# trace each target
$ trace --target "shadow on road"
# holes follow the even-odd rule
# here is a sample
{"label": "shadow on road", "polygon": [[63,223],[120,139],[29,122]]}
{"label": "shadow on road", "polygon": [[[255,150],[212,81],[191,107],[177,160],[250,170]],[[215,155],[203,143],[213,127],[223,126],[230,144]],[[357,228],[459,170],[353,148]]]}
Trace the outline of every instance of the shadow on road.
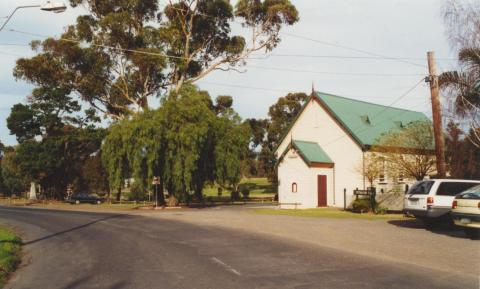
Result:
{"label": "shadow on road", "polygon": [[[66,285],[67,286],[62,287],[62,289],[70,289],[81,288],[85,288],[85,284],[92,278],[90,277],[83,277],[75,280]],[[118,281],[109,286],[103,287],[105,289],[118,289],[123,288],[126,283],[123,281]]]}
{"label": "shadow on road", "polygon": [[95,220],[87,223],[64,230],[55,233],[39,238],[25,242],[21,244],[25,246],[35,243],[54,237],[67,233],[87,227],[95,224],[99,222],[107,220],[121,217],[125,217],[125,215],[118,214],[116,215],[112,215]]}
{"label": "shadow on road", "polygon": [[437,223],[427,224],[417,219],[411,219],[409,220],[392,220],[388,221],[388,223],[396,226],[404,228],[422,230],[426,230],[436,234],[440,234],[445,235],[452,237],[468,239],[469,238],[462,229],[449,223]]}

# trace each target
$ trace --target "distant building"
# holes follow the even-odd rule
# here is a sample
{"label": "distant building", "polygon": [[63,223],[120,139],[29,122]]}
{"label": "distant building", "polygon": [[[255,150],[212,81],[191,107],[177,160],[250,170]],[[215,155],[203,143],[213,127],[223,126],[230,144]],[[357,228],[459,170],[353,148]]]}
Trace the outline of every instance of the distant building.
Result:
{"label": "distant building", "polygon": [[[394,108],[352,99],[319,92],[315,92],[310,97],[295,120],[291,125],[281,141],[276,151],[278,176],[279,203],[282,208],[312,208],[326,206],[344,207],[344,190],[346,190],[346,202],[348,206],[353,199],[353,192],[356,188],[365,189],[369,186],[368,182],[356,169],[368,153],[372,152],[373,146],[382,134],[416,121],[424,121],[429,119],[422,113],[398,108]],[[385,171],[375,183],[378,192],[382,189],[389,190],[395,187],[402,190],[405,183],[412,182],[400,176],[390,177]]]}

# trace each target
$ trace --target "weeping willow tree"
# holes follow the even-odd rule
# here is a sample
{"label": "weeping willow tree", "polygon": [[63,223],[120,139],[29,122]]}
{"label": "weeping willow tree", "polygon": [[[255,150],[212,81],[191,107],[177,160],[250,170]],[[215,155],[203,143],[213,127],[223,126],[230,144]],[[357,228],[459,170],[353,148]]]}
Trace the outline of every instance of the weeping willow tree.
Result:
{"label": "weeping willow tree", "polygon": [[137,187],[144,191],[151,189],[151,181],[155,175],[160,179],[159,191],[160,203],[164,203],[163,196],[165,188],[168,192],[170,205],[176,205],[178,201],[188,202],[194,195],[198,200],[202,200],[202,192],[205,184],[215,182],[236,187],[241,179],[241,163],[248,149],[249,131],[246,126],[242,125],[240,117],[231,109],[231,101],[225,108],[225,102],[214,104],[207,92],[198,90],[195,86],[186,84],[177,92],[173,91],[163,102],[161,108],[140,113],[131,119],[122,121],[112,126],[109,133],[102,146],[102,156],[105,168],[108,173],[111,188],[117,189],[119,199],[123,180],[133,178]]}

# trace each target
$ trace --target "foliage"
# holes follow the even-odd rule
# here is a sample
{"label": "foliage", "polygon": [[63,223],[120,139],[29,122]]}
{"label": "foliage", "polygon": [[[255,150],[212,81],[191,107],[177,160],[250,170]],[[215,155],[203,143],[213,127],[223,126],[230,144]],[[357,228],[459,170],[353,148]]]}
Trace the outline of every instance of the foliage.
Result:
{"label": "foliage", "polygon": [[[273,197],[276,192],[277,187],[273,185],[269,182],[267,178],[243,178],[240,182],[238,186],[238,191],[241,192],[244,188],[248,188],[250,192],[250,197],[254,197],[265,198]],[[233,189],[234,188],[223,188],[217,184],[208,184],[203,191],[204,195],[209,196],[218,196],[218,192],[221,188],[222,195],[226,198],[229,198]]]}
{"label": "foliage", "polygon": [[178,92],[173,91],[163,102],[160,108],[137,115],[129,120],[124,120],[112,126],[108,135],[102,147],[102,158],[108,175],[111,188],[120,188],[125,178],[133,177],[141,190],[148,190],[151,179],[155,176],[160,176],[160,188],[159,195],[163,195],[163,188],[167,189],[170,199],[177,199],[181,201],[188,201],[192,192],[200,201],[203,197],[202,191],[206,183],[212,183],[216,181],[224,186],[236,186],[241,178],[241,163],[248,148],[249,132],[247,127],[241,123],[239,116],[231,108],[231,101],[226,97],[218,98],[215,106],[207,92],[198,90],[194,85],[185,84]]}
{"label": "foliage", "polygon": [[397,167],[399,171],[406,176],[421,180],[427,175],[434,171],[435,159],[433,149],[433,145],[434,141],[432,124],[428,121],[418,121],[409,124],[403,128],[391,131],[382,135],[377,141],[377,150],[382,151],[384,157],[387,162]]}
{"label": "foliage", "polygon": [[371,200],[368,198],[361,198],[353,201],[351,205],[352,207],[352,211],[358,213],[367,213],[372,211],[372,207]]}
{"label": "foliage", "polygon": [[78,189],[83,187],[83,174],[82,167],[86,159],[99,148],[101,140],[103,137],[103,130],[99,129],[83,129],[65,128],[64,135],[55,137],[44,138],[40,141],[32,140],[27,140],[17,145],[11,155],[11,159],[14,166],[7,166],[3,168],[12,176],[17,175],[22,175],[23,177],[17,180],[28,180],[21,182],[25,188],[26,184],[33,181],[40,184],[46,196],[59,199],[63,199],[66,189],[69,184],[76,184]]}
{"label": "foliage", "polygon": [[261,143],[261,150],[258,159],[261,163],[266,175],[271,181],[276,181],[276,173],[275,169],[276,161],[275,151],[286,131],[299,113],[308,97],[305,93],[289,93],[284,97],[280,97],[275,104],[269,108],[269,120],[260,121],[250,121],[250,125],[253,133],[252,143],[255,144]]}
{"label": "foliage", "polygon": [[464,133],[457,124],[450,122],[447,127],[446,144],[446,158],[447,168],[451,176],[451,177],[461,179],[480,179],[480,166],[478,165],[480,162],[480,150],[464,137]]}
{"label": "foliage", "polygon": [[380,175],[384,173],[385,169],[384,163],[385,163],[384,158],[377,154],[373,153],[366,153],[360,163],[355,167],[355,170],[370,183],[370,187],[374,187],[374,182]]}
{"label": "foliage", "polygon": [[[107,175],[105,170],[102,165],[100,152],[97,152],[90,156],[83,162],[82,171],[82,177],[83,185],[87,191],[102,194],[109,192],[109,188]],[[77,183],[77,187],[81,186]]]}
{"label": "foliage", "polygon": [[375,211],[375,214],[382,215],[384,215],[388,213],[388,209],[387,207],[379,206],[378,206]]}
{"label": "foliage", "polygon": [[3,184],[5,191],[5,193],[9,196],[23,192],[27,190],[29,183],[25,176],[19,168],[13,158],[16,152],[12,151],[8,151],[3,155],[1,163],[1,172]]}
{"label": "foliage", "polygon": [[247,157],[250,134],[249,128],[246,124],[242,124],[239,116],[230,108],[219,115],[216,122],[216,129],[215,158],[216,165],[215,167],[217,183],[224,187],[231,187],[235,190],[239,190],[237,188],[242,176],[242,161]]}
{"label": "foliage", "polygon": [[244,199],[248,199],[250,194],[250,191],[248,187],[244,187],[241,189],[241,193]]}
{"label": "foliage", "polygon": [[447,111],[448,117],[456,122],[465,121],[465,126],[470,132],[465,135],[470,142],[480,149],[480,19],[480,5],[472,3],[451,0],[446,3],[444,11],[445,23],[447,27],[447,32],[453,48],[458,50],[459,69],[452,71],[443,72],[438,79],[440,86],[453,103],[453,107]]}
{"label": "foliage", "polygon": [[[59,39],[49,38],[41,42],[32,42],[32,48],[38,52],[35,57],[18,59],[14,74],[18,78],[33,83],[42,90],[58,93],[59,98],[66,98],[73,94],[94,108],[116,119],[122,118],[149,109],[148,98],[159,96],[165,91],[173,87],[177,93],[185,82],[193,82],[202,78],[215,70],[230,70],[242,65],[250,54],[263,50],[267,52],[275,48],[280,41],[279,33],[283,26],[292,25],[298,21],[298,12],[289,0],[268,0],[260,1],[240,0],[234,8],[227,0],[183,0],[167,3],[164,7],[156,0],[139,1],[135,0],[116,1],[112,0],[99,1],[95,0],[69,0],[73,7],[82,6],[89,12],[85,15],[80,15],[74,24],[67,27]],[[251,39],[246,39],[242,36],[232,34],[231,25],[233,21],[241,22],[243,29],[250,31],[241,35],[251,35]]]}
{"label": "foliage", "polygon": [[178,93],[173,92],[161,107],[162,116],[162,126],[165,130],[166,151],[164,177],[166,187],[169,192],[175,192],[176,196],[183,200],[187,195],[191,191],[195,192],[198,198],[202,199],[202,190],[205,182],[214,178],[213,167],[208,163],[213,161],[212,140],[215,117],[211,100],[207,92],[199,91],[194,86],[183,86]]}

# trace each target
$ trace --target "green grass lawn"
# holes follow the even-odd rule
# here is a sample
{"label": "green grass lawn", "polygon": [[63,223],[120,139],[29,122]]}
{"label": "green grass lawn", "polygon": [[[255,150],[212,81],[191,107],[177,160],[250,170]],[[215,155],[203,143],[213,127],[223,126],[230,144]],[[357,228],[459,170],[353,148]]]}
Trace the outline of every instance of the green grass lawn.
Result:
{"label": "green grass lawn", "polygon": [[404,218],[402,214],[393,214],[377,215],[369,213],[360,214],[335,208],[320,208],[316,209],[255,209],[254,212],[259,214],[274,215],[283,215],[303,217],[335,218],[346,219],[356,219],[379,220],[383,220],[400,219]]}
{"label": "green grass lawn", "polygon": [[[243,187],[247,187],[250,191],[250,197],[254,198],[261,197],[273,197],[276,193],[276,187],[269,182],[267,178],[243,178],[240,183],[240,192]],[[208,197],[216,197],[218,194],[218,185],[214,185],[212,186],[205,186],[203,193]],[[231,192],[230,190],[223,190],[222,197],[230,198]]]}
{"label": "green grass lawn", "polygon": [[0,289],[4,285],[9,274],[14,271],[20,262],[20,251],[21,239],[8,230],[0,228]]}

